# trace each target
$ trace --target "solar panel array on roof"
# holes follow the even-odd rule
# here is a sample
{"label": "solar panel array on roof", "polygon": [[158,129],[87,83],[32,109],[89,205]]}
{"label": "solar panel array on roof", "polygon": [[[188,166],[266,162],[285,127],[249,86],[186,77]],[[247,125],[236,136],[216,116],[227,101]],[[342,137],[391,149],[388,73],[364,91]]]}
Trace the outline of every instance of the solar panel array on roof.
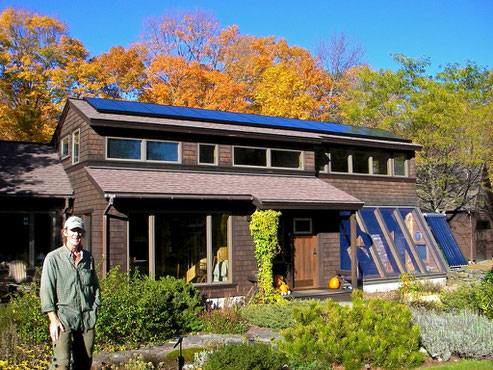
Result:
{"label": "solar panel array on roof", "polygon": [[239,113],[173,106],[160,105],[156,104],[93,98],[84,98],[91,106],[101,113],[114,113],[132,115],[138,115],[168,118],[194,120],[222,123],[239,124],[254,126],[317,132],[329,134],[340,134],[352,136],[365,137],[397,141],[406,142],[410,141],[390,132],[374,128],[359,127],[325,122],[310,121],[279,117],[263,116],[259,115]]}

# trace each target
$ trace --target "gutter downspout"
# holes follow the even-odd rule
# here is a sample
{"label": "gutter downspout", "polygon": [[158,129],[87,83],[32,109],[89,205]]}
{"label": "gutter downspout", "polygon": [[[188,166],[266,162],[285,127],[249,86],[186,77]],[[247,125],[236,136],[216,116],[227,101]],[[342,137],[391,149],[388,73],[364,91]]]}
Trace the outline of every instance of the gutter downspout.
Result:
{"label": "gutter downspout", "polygon": [[113,206],[116,195],[109,194],[105,194],[105,198],[108,199],[108,204],[105,209],[103,213],[103,223],[102,238],[103,236],[102,245],[102,256],[103,260],[102,267],[102,278],[106,278],[108,270],[108,261],[107,257],[108,253],[108,243],[109,239],[108,234],[108,213],[111,207]]}

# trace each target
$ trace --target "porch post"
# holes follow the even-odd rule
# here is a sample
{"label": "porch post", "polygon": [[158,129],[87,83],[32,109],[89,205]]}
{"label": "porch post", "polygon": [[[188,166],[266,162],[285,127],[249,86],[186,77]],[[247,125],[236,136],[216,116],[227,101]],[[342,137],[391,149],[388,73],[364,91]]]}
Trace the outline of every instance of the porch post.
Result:
{"label": "porch post", "polygon": [[358,276],[358,266],[357,255],[356,234],[356,230],[357,226],[356,221],[356,213],[352,211],[350,218],[350,232],[351,254],[351,275],[352,289],[354,290],[358,288],[357,280]]}
{"label": "porch post", "polygon": [[148,251],[149,259],[148,264],[149,272],[149,276],[153,279],[154,279],[156,274],[155,271],[155,219],[155,215],[153,214],[149,214],[148,219],[148,246],[149,250]]}

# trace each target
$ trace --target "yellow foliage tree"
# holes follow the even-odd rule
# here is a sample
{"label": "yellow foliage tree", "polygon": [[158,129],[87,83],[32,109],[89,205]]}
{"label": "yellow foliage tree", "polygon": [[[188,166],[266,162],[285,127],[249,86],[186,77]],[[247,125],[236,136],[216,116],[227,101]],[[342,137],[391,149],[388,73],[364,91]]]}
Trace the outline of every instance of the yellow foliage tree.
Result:
{"label": "yellow foliage tree", "polygon": [[56,19],[8,7],[0,15],[0,139],[46,142],[50,140],[61,108],[69,92],[74,94],[86,92],[85,84],[89,71],[86,63],[87,51],[79,41],[69,37],[65,26]]}

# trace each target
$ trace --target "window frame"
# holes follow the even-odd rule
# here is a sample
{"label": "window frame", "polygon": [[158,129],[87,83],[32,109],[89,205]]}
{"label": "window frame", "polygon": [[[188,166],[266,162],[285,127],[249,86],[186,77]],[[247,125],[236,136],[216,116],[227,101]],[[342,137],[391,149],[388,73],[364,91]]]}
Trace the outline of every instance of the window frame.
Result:
{"label": "window frame", "polygon": [[[410,165],[410,161],[409,156],[405,153],[400,153],[394,152],[392,153],[391,154],[391,166],[390,164],[391,170],[391,174],[393,177],[397,177],[404,178],[409,177],[410,170],[409,165]],[[401,155],[402,155],[405,157],[404,164],[404,175],[401,175],[395,174],[395,157]]]}
{"label": "window frame", "polygon": [[[218,144],[201,143],[197,143],[197,162],[199,165],[210,166],[217,166],[218,164],[218,153],[219,147],[218,149]],[[205,163],[200,161],[200,148],[202,145],[205,146],[209,146],[214,147],[214,162],[212,163]]]}
{"label": "window frame", "polygon": [[[286,170],[290,170],[297,171],[304,170],[304,150],[289,149],[279,148],[261,147],[249,146],[237,145],[233,145],[232,150],[232,163],[233,167],[258,168],[279,169]],[[266,150],[266,165],[247,165],[239,164],[235,163],[235,149],[238,148],[253,149]],[[298,168],[288,167],[282,167],[272,166],[272,150],[277,151],[292,152],[299,153],[300,157],[300,165]]]}
{"label": "window frame", "polygon": [[[65,159],[70,156],[70,135],[65,135],[67,136],[63,137],[60,143],[60,155],[62,160]],[[66,153],[64,153],[64,143],[66,140]]]}
{"label": "window frame", "polygon": [[[296,235],[312,235],[313,233],[313,222],[312,218],[293,218],[293,234]],[[298,221],[308,221],[309,223],[309,229],[308,231],[300,230],[302,231],[297,230],[296,226]]]}
{"label": "window frame", "polygon": [[[76,129],[72,134],[72,164],[76,164],[80,162],[80,129]],[[77,144],[75,138],[77,135],[78,141],[77,139]],[[77,152],[76,149],[75,151],[77,145]]]}

